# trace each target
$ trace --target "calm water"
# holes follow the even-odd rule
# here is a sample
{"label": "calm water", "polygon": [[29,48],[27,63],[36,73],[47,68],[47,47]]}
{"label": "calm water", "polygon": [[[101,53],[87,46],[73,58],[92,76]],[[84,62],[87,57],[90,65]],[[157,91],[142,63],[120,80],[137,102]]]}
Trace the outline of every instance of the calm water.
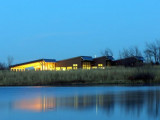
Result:
{"label": "calm water", "polygon": [[5,87],[0,87],[0,120],[160,120],[160,87]]}

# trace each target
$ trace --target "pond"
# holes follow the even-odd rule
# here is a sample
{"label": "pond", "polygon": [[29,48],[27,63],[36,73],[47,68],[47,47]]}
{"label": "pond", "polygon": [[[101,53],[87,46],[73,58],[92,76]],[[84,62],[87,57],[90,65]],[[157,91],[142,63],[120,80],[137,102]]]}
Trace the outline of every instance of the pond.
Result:
{"label": "pond", "polygon": [[99,87],[0,87],[0,120],[160,120],[160,87],[156,86],[149,87],[143,86],[145,87],[132,87],[130,86],[126,87],[110,86],[112,87],[106,86]]}

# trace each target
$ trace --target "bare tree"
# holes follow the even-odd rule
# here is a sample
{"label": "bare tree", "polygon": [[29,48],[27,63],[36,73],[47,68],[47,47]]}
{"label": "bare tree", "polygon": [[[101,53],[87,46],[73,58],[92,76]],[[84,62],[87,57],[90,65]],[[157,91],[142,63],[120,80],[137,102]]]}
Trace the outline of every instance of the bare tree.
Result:
{"label": "bare tree", "polygon": [[137,46],[133,46],[135,47],[131,47],[127,49],[123,49],[123,50],[119,52],[120,58],[126,58],[136,56],[142,56],[141,52]]}
{"label": "bare tree", "polygon": [[156,40],[157,47],[158,51],[158,60],[160,63],[160,40]]}
{"label": "bare tree", "polygon": [[14,59],[12,56],[8,56],[7,61],[8,65],[8,69],[13,63]]}
{"label": "bare tree", "polygon": [[113,53],[111,49],[107,48],[105,50],[101,52],[101,55],[106,56],[113,56]]}
{"label": "bare tree", "polygon": [[134,56],[142,56],[142,54],[138,47],[136,46],[135,46],[131,48],[133,52],[132,51],[133,55]]}
{"label": "bare tree", "polygon": [[158,46],[156,42],[152,42],[154,43],[146,43],[146,48],[144,52],[145,52],[146,56],[149,56],[150,60],[154,59],[154,62],[157,63],[159,62],[159,50]]}
{"label": "bare tree", "polygon": [[148,63],[149,63],[153,62],[152,58],[152,54],[149,50],[145,50],[144,52],[147,64]]}
{"label": "bare tree", "polygon": [[5,70],[6,68],[6,64],[4,63],[0,63],[0,70]]}
{"label": "bare tree", "polygon": [[133,54],[129,52],[131,51],[128,49],[123,49],[122,55],[124,59],[125,58],[132,56],[131,54]]}
{"label": "bare tree", "polygon": [[123,57],[122,53],[123,52],[119,51],[119,59],[122,59]]}

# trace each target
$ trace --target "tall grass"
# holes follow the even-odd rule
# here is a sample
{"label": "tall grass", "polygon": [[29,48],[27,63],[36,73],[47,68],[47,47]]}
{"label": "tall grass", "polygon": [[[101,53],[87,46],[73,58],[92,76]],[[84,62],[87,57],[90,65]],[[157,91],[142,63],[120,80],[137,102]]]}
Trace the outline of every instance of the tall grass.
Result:
{"label": "tall grass", "polygon": [[93,70],[81,70],[81,69],[74,71],[36,71],[18,72],[4,71],[0,71],[0,85],[3,86],[28,86],[33,85],[31,86],[38,85],[65,85],[86,84],[90,85],[95,84],[133,84],[156,83],[160,83],[160,67],[146,66],[142,67],[133,68],[117,67],[113,67],[102,70],[101,69]]}

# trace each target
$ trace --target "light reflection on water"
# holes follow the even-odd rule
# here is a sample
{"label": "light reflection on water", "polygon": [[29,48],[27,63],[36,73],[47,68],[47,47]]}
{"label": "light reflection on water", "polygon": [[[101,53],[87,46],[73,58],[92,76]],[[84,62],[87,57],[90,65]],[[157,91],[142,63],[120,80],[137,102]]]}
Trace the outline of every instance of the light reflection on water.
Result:
{"label": "light reflection on water", "polygon": [[124,119],[151,120],[155,120],[160,118],[160,89],[157,87],[149,87],[144,89],[143,87],[134,87],[134,91],[128,87],[127,89],[124,87],[117,87],[112,91],[112,87],[92,87],[86,88],[88,87],[71,88],[67,87],[67,88],[7,88],[10,90],[6,90],[6,93],[2,95],[2,88],[0,88],[0,95],[2,99],[0,101],[0,113],[2,113],[0,120],[8,120],[12,117],[13,120],[24,119],[34,119],[31,117],[35,116],[34,120],[42,120],[47,118],[47,120],[56,119],[76,119],[78,120],[83,119],[92,119],[96,120],[100,119],[103,120],[110,119],[108,120]]}

